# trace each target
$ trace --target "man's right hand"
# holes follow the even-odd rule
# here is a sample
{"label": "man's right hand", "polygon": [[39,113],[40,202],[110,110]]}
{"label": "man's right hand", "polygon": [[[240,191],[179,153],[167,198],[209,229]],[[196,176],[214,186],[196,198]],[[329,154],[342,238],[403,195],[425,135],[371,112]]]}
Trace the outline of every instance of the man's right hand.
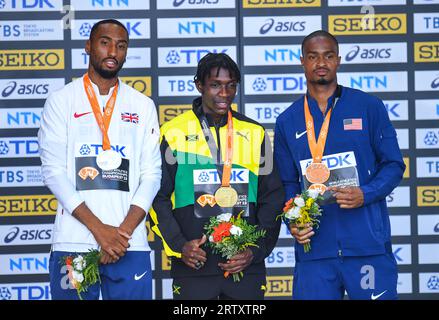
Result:
{"label": "man's right hand", "polygon": [[101,224],[92,231],[92,232],[96,240],[100,246],[102,251],[106,253],[110,256],[113,261],[116,260],[125,255],[126,251],[129,246],[128,239],[129,241],[129,236],[123,232],[121,232],[115,227],[105,224]]}
{"label": "man's right hand", "polygon": [[[130,235],[124,230],[102,223],[85,204],[85,202],[83,202],[73,210],[72,215],[88,228],[92,233],[95,239],[101,248],[101,250],[107,253],[113,260],[117,260],[124,255],[129,246],[128,241],[130,239]],[[106,257],[103,261],[110,261]]]}
{"label": "man's right hand", "polygon": [[206,256],[206,252],[199,247],[205,243],[207,239],[206,235],[202,235],[204,236],[200,239],[196,239],[189,241],[185,243],[182,249],[182,261],[188,266],[198,271],[197,264],[199,262],[204,264],[207,260]]}
{"label": "man's right hand", "polygon": [[315,233],[312,228],[310,224],[302,225],[290,224],[289,227],[291,235],[295,238],[298,243],[303,245],[304,244],[308,243],[312,240],[308,239],[311,238]]}

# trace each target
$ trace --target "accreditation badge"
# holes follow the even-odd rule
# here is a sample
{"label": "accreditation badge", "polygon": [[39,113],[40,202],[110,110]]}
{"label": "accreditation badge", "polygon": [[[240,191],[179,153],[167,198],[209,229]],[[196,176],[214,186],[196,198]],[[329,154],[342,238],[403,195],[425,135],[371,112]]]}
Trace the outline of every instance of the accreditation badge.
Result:
{"label": "accreditation badge", "polygon": [[220,177],[216,169],[207,169],[193,170],[194,198],[194,215],[198,218],[208,218],[212,216],[216,216],[223,213],[231,213],[236,215],[243,211],[242,216],[249,216],[249,210],[248,192],[249,186],[249,170],[233,168],[231,172],[230,186],[226,187],[222,186]]}

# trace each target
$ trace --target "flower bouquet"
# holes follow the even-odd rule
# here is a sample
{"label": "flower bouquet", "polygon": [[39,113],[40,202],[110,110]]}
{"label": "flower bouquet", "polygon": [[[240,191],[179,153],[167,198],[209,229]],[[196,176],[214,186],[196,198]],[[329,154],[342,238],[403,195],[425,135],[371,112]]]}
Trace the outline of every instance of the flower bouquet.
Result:
{"label": "flower bouquet", "polygon": [[99,264],[101,255],[98,250],[93,249],[86,253],[79,253],[62,257],[60,263],[66,266],[68,271],[68,275],[69,279],[73,286],[77,291],[78,296],[82,301],[81,293],[87,291],[89,287],[94,284],[98,281],[101,282],[99,271]]}
{"label": "flower bouquet", "polygon": [[[318,190],[305,190],[300,194],[286,202],[282,214],[277,217],[281,217],[289,222],[289,224],[293,224],[305,226],[307,224],[318,227],[320,221],[317,217],[322,215],[322,210],[317,202],[319,200],[323,200],[323,198],[320,194]],[[305,254],[311,250],[311,243],[309,242],[304,244],[304,248]]]}
{"label": "flower bouquet", "polygon": [[[222,214],[210,218],[209,222],[205,225],[204,229],[206,230],[209,241],[207,245],[211,247],[214,253],[221,254],[224,258],[228,259],[241,252],[251,246],[258,247],[256,243],[258,239],[264,237],[267,231],[263,230],[257,230],[257,225],[251,225],[246,220],[241,217],[242,210],[237,217],[236,217],[229,213]],[[242,272],[232,274],[234,282],[240,281],[243,276]],[[227,271],[223,274],[226,278],[230,275]]]}

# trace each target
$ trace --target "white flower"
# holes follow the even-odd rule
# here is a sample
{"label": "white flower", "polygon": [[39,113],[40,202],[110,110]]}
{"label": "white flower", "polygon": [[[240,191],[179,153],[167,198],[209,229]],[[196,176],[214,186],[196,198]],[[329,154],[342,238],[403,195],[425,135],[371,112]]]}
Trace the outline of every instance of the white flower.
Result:
{"label": "white flower", "polygon": [[83,274],[76,271],[73,271],[72,274],[73,278],[76,282],[81,283],[84,281],[84,277]]}
{"label": "white flower", "polygon": [[230,213],[225,213],[218,215],[217,218],[219,221],[229,222],[232,216],[232,214]]}
{"label": "white flower", "polygon": [[230,230],[230,233],[233,235],[238,235],[238,236],[242,235],[242,229],[240,227],[233,225],[232,226]]}
{"label": "white flower", "polygon": [[296,197],[294,200],[295,205],[299,207],[300,209],[300,207],[304,207],[305,206],[305,202],[303,198],[301,197]]}
{"label": "white flower", "polygon": [[212,235],[209,236],[209,241],[212,242],[214,242],[214,239]]}
{"label": "white flower", "polygon": [[290,209],[285,215],[286,218],[292,220],[296,219],[300,217],[300,207],[294,207]]}
{"label": "white flower", "polygon": [[312,190],[308,190],[308,196],[313,199],[316,199],[318,196],[320,192],[319,191],[315,189],[310,189]]}
{"label": "white flower", "polygon": [[86,266],[86,262],[83,257],[82,255],[78,255],[75,259],[73,259],[74,268],[79,271],[82,271]]}

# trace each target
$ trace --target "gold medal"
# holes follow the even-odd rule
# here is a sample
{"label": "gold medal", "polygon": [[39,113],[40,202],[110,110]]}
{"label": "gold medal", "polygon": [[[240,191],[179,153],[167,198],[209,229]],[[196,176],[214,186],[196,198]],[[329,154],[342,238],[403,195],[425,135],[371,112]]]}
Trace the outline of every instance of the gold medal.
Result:
{"label": "gold medal", "polygon": [[325,192],[327,188],[324,184],[313,184],[309,186],[308,190],[315,190],[319,191],[319,192],[322,196]]}
{"label": "gold medal", "polygon": [[323,163],[319,163],[313,162],[306,168],[306,172],[305,174],[308,181],[312,183],[321,184],[325,182],[329,179],[330,173],[330,171],[328,167]]}
{"label": "gold medal", "polygon": [[234,206],[237,202],[238,198],[238,194],[236,190],[233,188],[229,186],[230,187],[220,187],[215,193],[215,199],[217,204],[221,207],[225,207],[229,208]]}

